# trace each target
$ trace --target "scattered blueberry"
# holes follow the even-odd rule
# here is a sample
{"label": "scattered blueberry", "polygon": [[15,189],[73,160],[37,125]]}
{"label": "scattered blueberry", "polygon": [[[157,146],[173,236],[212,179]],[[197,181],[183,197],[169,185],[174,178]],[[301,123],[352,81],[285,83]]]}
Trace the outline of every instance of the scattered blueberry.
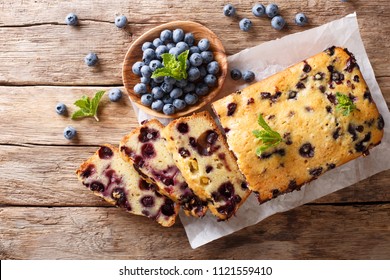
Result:
{"label": "scattered blueberry", "polygon": [[151,108],[154,110],[158,111],[162,111],[164,104],[162,100],[158,100],[154,101],[151,105]]}
{"label": "scattered blueberry", "polygon": [[153,98],[152,94],[145,94],[141,96],[141,103],[146,106],[151,106],[152,102],[153,102]]}
{"label": "scattered blueberry", "polygon": [[204,83],[209,87],[214,87],[216,85],[217,81],[216,76],[211,74],[209,74],[204,77]]}
{"label": "scattered blueberry", "polygon": [[156,38],[153,40],[153,44],[155,48],[156,48],[161,45],[163,45],[163,43],[161,39],[160,38]]}
{"label": "scattered blueberry", "polygon": [[209,86],[208,88],[207,84],[203,83],[198,83],[195,88],[195,91],[196,95],[201,96],[207,95],[209,91]]}
{"label": "scattered blueberry", "polygon": [[175,113],[175,107],[171,104],[165,104],[163,107],[163,113],[167,115],[171,115]]}
{"label": "scattered blueberry", "polygon": [[274,29],[279,30],[283,29],[283,27],[284,27],[286,23],[283,17],[279,16],[274,16],[276,17],[273,17],[271,21],[271,25]]}
{"label": "scattered blueberry", "polygon": [[96,65],[98,61],[98,56],[96,54],[91,52],[92,53],[89,53],[85,56],[84,61],[86,65],[90,67]]}
{"label": "scattered blueberry", "polygon": [[212,52],[210,51],[202,51],[201,54],[203,61],[203,63],[207,64],[211,62],[212,60],[213,62],[214,57]]}
{"label": "scattered blueberry", "polygon": [[142,51],[144,51],[149,48],[155,49],[155,47],[152,42],[146,42],[144,43],[143,43],[142,47]]}
{"label": "scattered blueberry", "polygon": [[252,23],[249,19],[245,18],[244,17],[241,21],[240,19],[239,26],[242,31],[248,32],[252,25]]}
{"label": "scattered blueberry", "polygon": [[184,37],[184,42],[187,43],[188,46],[193,46],[195,41],[195,39],[193,33],[186,33]]}
{"label": "scattered blueberry", "polygon": [[160,87],[153,87],[152,89],[152,93],[153,97],[155,100],[163,98],[163,97],[165,93]]}
{"label": "scattered blueberry", "polygon": [[142,83],[139,83],[135,85],[134,88],[134,92],[139,95],[141,95],[147,92],[147,89],[146,84]]}
{"label": "scattered blueberry", "polygon": [[122,91],[118,88],[114,88],[112,89],[108,92],[109,100],[113,102],[116,102],[121,99],[122,95]]}
{"label": "scattered blueberry", "polygon": [[187,93],[184,98],[184,99],[186,103],[186,104],[190,105],[194,105],[198,100],[198,96],[196,94],[192,93]]}
{"label": "scattered blueberry", "polygon": [[195,53],[190,56],[189,60],[192,66],[200,66],[203,62],[203,60],[201,54],[197,53]]}
{"label": "scattered blueberry", "polygon": [[245,82],[249,83],[253,81],[255,77],[254,73],[251,71],[245,71],[242,75],[243,78]]}
{"label": "scattered blueberry", "polygon": [[174,88],[170,93],[170,97],[174,99],[176,99],[182,96],[183,92],[184,91],[180,88]]}
{"label": "scattered blueberry", "polygon": [[217,62],[215,61],[210,62],[207,66],[207,71],[209,74],[213,74],[216,75],[219,71],[219,66]]}
{"label": "scattered blueberry", "polygon": [[115,23],[116,27],[120,28],[124,28],[126,25],[128,21],[126,17],[127,16],[122,15],[115,17]]}
{"label": "scattered blueberry", "polygon": [[235,80],[240,80],[242,76],[242,74],[240,70],[236,69],[232,69],[230,73],[232,79]]}
{"label": "scattered blueberry", "polygon": [[152,74],[153,71],[152,71],[148,65],[145,65],[141,67],[141,71],[140,71],[142,76],[148,78],[150,78]]}
{"label": "scattered blueberry", "polygon": [[64,130],[63,134],[66,139],[70,140],[74,138],[76,136],[77,132],[75,128],[71,126],[67,126]]}
{"label": "scattered blueberry", "polygon": [[132,72],[137,75],[140,76],[141,76],[141,69],[143,65],[144,67],[144,63],[139,61],[135,63],[134,63],[132,67]]}
{"label": "scattered blueberry", "polygon": [[172,41],[172,37],[173,35],[171,30],[163,30],[160,35],[160,40],[165,43],[168,43]]}
{"label": "scattered blueberry", "polygon": [[77,15],[73,13],[69,13],[66,17],[65,19],[65,23],[68,25],[72,26],[76,26],[78,23],[78,19]]}
{"label": "scattered blueberry", "polygon": [[150,69],[154,72],[157,68],[161,68],[162,67],[162,63],[158,60],[152,60],[149,64]]}
{"label": "scattered blueberry", "polygon": [[58,103],[56,106],[56,113],[60,115],[64,115],[65,114],[67,110],[66,105],[62,103]]}
{"label": "scattered blueberry", "polygon": [[177,43],[183,41],[184,37],[184,31],[181,29],[175,29],[173,32],[173,42]]}
{"label": "scattered blueberry", "polygon": [[234,16],[236,12],[236,11],[235,7],[231,4],[228,4],[224,6],[223,11],[224,15],[230,17]]}
{"label": "scattered blueberry", "polygon": [[173,102],[173,106],[178,110],[183,110],[186,106],[186,102],[184,100],[180,99],[175,99]]}
{"label": "scattered blueberry", "polygon": [[272,4],[267,5],[266,10],[265,10],[268,17],[271,18],[275,17],[278,13],[279,8],[278,7],[276,4],[272,3]]}
{"label": "scattered blueberry", "polygon": [[303,25],[307,24],[308,20],[304,13],[298,13],[297,15],[296,13],[295,19],[295,23],[299,26],[305,26]]}
{"label": "scattered blueberry", "polygon": [[256,17],[260,17],[264,15],[265,13],[265,9],[264,5],[260,4],[255,4],[252,8],[252,12]]}
{"label": "scattered blueberry", "polygon": [[201,52],[202,51],[207,51],[209,48],[210,47],[210,43],[208,39],[202,39],[198,42],[198,46]]}

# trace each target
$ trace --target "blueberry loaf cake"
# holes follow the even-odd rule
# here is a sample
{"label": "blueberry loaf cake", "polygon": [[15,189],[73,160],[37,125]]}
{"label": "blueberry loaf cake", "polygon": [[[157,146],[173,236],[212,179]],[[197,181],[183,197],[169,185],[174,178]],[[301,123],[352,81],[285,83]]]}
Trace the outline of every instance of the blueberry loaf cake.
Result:
{"label": "blueberry loaf cake", "polygon": [[156,186],[145,181],[131,165],[122,159],[117,148],[109,145],[104,145],[90,158],[83,163],[76,172],[79,180],[97,195],[103,198],[108,202],[124,209],[131,213],[148,217],[155,220],[163,226],[169,227],[174,224],[178,211],[178,206],[170,199],[156,192]]}
{"label": "blueberry loaf cake", "polygon": [[256,193],[260,202],[264,202],[281,194],[299,189],[301,185],[315,179],[325,172],[360,156],[369,154],[369,148],[379,144],[383,135],[384,121],[378,111],[353,55],[346,49],[331,47],[323,52],[268,78],[213,103],[213,108],[225,130],[229,146],[236,156],[238,165],[247,180],[250,189]]}
{"label": "blueberry loaf cake", "polygon": [[141,124],[142,126],[134,130],[129,134],[124,137],[120,143],[120,151],[123,158],[133,164],[135,168],[144,178],[152,183],[156,184],[160,193],[167,196],[182,206],[186,214],[196,217],[200,217],[204,216],[207,210],[207,204],[198,198],[189,187],[181,173],[175,164],[172,155],[166,148],[166,142],[160,132],[164,127],[158,120],[154,119]]}
{"label": "blueberry loaf cake", "polygon": [[206,112],[202,112],[188,117],[184,117],[177,119],[172,122],[163,130],[163,134],[167,142],[167,148],[172,154],[176,164],[191,188],[197,196],[203,200],[208,202],[208,207],[213,214],[220,220],[225,220],[232,216],[246,199],[250,193],[244,177],[239,171],[234,157],[229,150],[224,139],[211,116]]}

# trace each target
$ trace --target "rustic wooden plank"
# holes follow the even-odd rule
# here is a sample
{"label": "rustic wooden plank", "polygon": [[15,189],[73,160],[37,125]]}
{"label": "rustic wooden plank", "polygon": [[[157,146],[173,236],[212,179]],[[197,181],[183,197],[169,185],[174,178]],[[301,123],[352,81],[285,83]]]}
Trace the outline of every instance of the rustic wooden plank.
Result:
{"label": "rustic wooden plank", "polygon": [[364,206],[303,206],[288,212],[275,215],[256,225],[242,230],[194,250],[190,248],[184,230],[179,222],[171,228],[163,228],[143,217],[129,215],[111,208],[42,208],[6,207],[0,208],[0,259],[7,259],[388,259],[390,255],[390,233],[389,223],[390,204]]}
{"label": "rustic wooden plank", "polygon": [[[121,66],[125,54],[132,41],[147,30],[161,23],[173,20],[195,20],[206,25],[220,37],[229,55],[249,47],[289,34],[323,24],[355,10],[362,16],[359,20],[363,40],[377,76],[388,76],[388,66],[390,62],[390,43],[386,36],[390,31],[390,24],[387,19],[390,15],[389,2],[385,0],[375,1],[375,5],[369,1],[347,4],[336,1],[312,1],[308,3],[300,1],[278,1],[281,12],[290,24],[283,32],[271,29],[269,19],[263,18],[254,18],[250,11],[251,3],[237,3],[239,17],[234,19],[224,17],[222,13],[223,2],[217,5],[211,1],[184,2],[172,2],[138,1],[134,3],[124,3],[108,5],[101,0],[92,5],[88,1],[75,3],[61,2],[57,5],[48,1],[21,1],[15,2],[8,0],[3,2],[4,9],[0,9],[0,44],[2,48],[0,55],[0,85],[102,85],[121,84]],[[301,28],[292,24],[293,17],[297,11],[304,11],[310,17],[310,23],[307,27]],[[82,20],[80,26],[76,28],[66,26],[63,22],[65,15],[70,11],[77,12]],[[130,20],[128,28],[124,30],[117,29],[112,22],[117,13],[127,14]],[[89,68],[84,65],[83,58],[90,51],[95,51],[100,58],[99,67]],[[249,16],[254,22],[252,31],[247,33],[239,31],[238,26],[239,18]],[[378,29],[378,21],[382,26]]]}
{"label": "rustic wooden plank", "polygon": [[[0,145],[0,205],[16,205],[21,206],[25,205],[42,206],[109,206],[96,197],[77,180],[75,171],[81,163],[95,152],[96,147],[54,146],[29,146],[25,147]],[[390,186],[390,169],[340,191],[322,198],[314,203],[350,203],[373,202],[390,202],[390,194],[388,190]]]}

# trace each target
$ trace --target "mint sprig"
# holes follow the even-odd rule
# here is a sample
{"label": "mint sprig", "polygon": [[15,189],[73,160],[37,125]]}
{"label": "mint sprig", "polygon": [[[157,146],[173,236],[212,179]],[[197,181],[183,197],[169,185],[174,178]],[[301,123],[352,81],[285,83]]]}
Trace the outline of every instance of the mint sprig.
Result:
{"label": "mint sprig", "polygon": [[262,153],[266,150],[277,145],[283,141],[281,135],[277,132],[271,129],[270,127],[265,121],[261,114],[260,114],[258,118],[258,124],[265,130],[255,130],[252,132],[256,138],[257,138],[262,141],[262,145],[257,148],[256,151],[257,156],[261,156]]}
{"label": "mint sprig", "polygon": [[75,119],[85,117],[94,117],[98,122],[99,120],[97,114],[98,106],[101,99],[105,92],[106,91],[98,91],[92,99],[86,96],[82,96],[81,99],[74,101],[74,105],[80,108],[80,109],[73,113],[71,117],[73,119]]}
{"label": "mint sprig", "polygon": [[356,105],[353,102],[347,95],[337,92],[336,95],[336,99],[338,103],[336,106],[336,110],[341,111],[341,112],[344,116],[348,116],[350,113],[356,109],[357,109]]}
{"label": "mint sprig", "polygon": [[165,66],[161,68],[157,68],[153,73],[151,77],[151,78],[155,78],[163,76],[166,76],[171,77],[177,80],[180,80],[188,78],[187,77],[186,62],[189,54],[189,50],[187,50],[182,53],[176,59],[175,55],[167,53],[162,54],[161,56],[163,60],[163,65]]}

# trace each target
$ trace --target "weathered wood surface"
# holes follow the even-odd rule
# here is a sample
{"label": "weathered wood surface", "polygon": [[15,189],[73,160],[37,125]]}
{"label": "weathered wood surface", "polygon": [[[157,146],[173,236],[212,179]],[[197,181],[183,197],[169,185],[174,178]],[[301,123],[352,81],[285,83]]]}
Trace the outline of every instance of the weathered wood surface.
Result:
{"label": "weathered wood surface", "polygon": [[[112,104],[105,95],[99,110],[100,123],[91,118],[74,121],[55,113],[54,106],[58,101],[68,105],[70,113],[76,109],[71,103],[83,95],[91,96],[98,90],[108,90],[113,87],[122,87],[121,72],[123,58],[131,43],[143,33],[159,24],[175,20],[193,20],[204,24],[219,36],[228,54],[289,34],[317,26],[357,11],[361,34],[380,86],[389,107],[390,100],[390,2],[386,0],[342,2],[338,0],[276,1],[290,26],[280,33],[271,28],[269,19],[252,17],[250,10],[252,3],[247,1],[233,1],[237,8],[239,17],[249,16],[255,26],[250,33],[238,31],[238,19],[225,18],[222,14],[223,1],[110,1],[99,0],[77,1],[21,0],[15,1],[5,0],[0,3],[0,259],[133,259],[182,259],[266,259],[323,258],[390,259],[390,171],[385,171],[345,189],[288,212],[271,217],[258,224],[194,250],[190,248],[183,228],[179,221],[173,228],[165,229],[142,217],[132,216],[106,204],[77,182],[74,170],[103,143],[117,144],[123,135],[138,125],[128,98]],[[89,68],[84,65],[83,59],[88,51],[95,51],[101,60],[97,68]],[[307,27],[301,28],[292,24],[295,13],[303,10],[311,21]],[[79,133],[76,141],[67,141],[61,136],[66,125],[75,126]],[[74,12],[80,17],[80,26],[75,28],[64,25],[64,18],[68,12]],[[126,14],[130,23],[125,30],[117,29],[112,22],[117,14]]]}

